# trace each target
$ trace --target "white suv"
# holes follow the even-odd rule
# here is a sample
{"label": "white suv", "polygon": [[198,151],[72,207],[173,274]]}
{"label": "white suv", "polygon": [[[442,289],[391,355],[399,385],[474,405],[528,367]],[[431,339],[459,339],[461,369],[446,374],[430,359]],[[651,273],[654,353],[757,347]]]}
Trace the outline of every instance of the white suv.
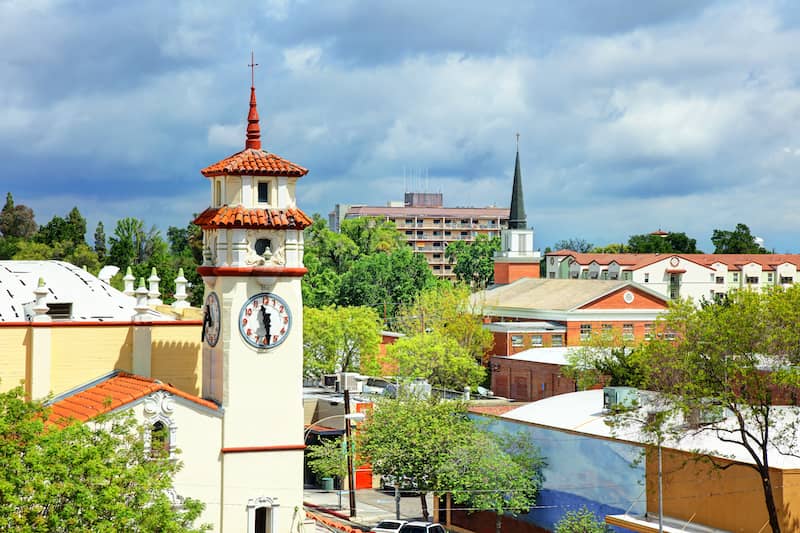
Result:
{"label": "white suv", "polygon": [[444,527],[437,523],[414,521],[407,523],[401,527],[398,533],[446,533]]}

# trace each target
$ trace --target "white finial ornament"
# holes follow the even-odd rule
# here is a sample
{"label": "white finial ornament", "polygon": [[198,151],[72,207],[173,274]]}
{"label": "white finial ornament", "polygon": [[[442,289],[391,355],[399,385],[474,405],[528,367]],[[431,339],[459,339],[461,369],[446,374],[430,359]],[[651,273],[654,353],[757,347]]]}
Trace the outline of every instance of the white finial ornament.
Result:
{"label": "white finial ornament", "polygon": [[146,287],[144,278],[142,277],[139,281],[139,287],[135,290],[136,304],[134,310],[136,311],[135,320],[145,320],[149,315],[150,308],[148,304],[148,291]]}
{"label": "white finial ornament", "polygon": [[124,287],[123,293],[129,296],[134,296],[135,289],[134,288],[135,278],[132,273],[132,269],[128,265],[125,276],[123,277]]}
{"label": "white finial ornament", "polygon": [[178,276],[175,280],[175,287],[176,285],[175,296],[176,301],[171,305],[175,309],[181,309],[188,308],[189,304],[186,300],[187,296],[186,289],[188,281],[184,276],[184,272],[182,268],[179,268]]}
{"label": "white finial ornament", "polygon": [[47,314],[49,310],[45,300],[49,293],[44,280],[41,276],[38,281],[37,288],[33,291],[36,298],[33,308],[35,315],[32,320],[35,322],[47,322],[51,321],[51,317]]}
{"label": "white finial ornament", "polygon": [[151,275],[148,279],[149,285],[148,300],[148,304],[151,306],[160,305],[164,302],[158,297],[160,296],[159,285],[160,279],[157,274],[156,268],[154,266],[151,271]]}

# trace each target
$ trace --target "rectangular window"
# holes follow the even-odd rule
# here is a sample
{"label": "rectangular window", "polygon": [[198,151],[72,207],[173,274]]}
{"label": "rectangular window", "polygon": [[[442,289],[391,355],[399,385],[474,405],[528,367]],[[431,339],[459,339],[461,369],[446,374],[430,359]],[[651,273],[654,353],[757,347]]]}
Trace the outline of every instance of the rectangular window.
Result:
{"label": "rectangular window", "polygon": [[413,223],[413,219],[405,219],[405,223],[407,224],[411,224]]}
{"label": "rectangular window", "polygon": [[622,327],[622,336],[623,340],[634,340],[634,325],[631,323],[624,323]]}
{"label": "rectangular window", "polygon": [[511,335],[511,343],[512,347],[522,347],[523,345],[523,335]]}
{"label": "rectangular window", "polygon": [[715,282],[716,280],[716,284],[724,284],[724,277],[722,276],[717,276]]}
{"label": "rectangular window", "polygon": [[437,253],[435,254],[433,254],[433,258],[436,259],[437,259],[441,258],[441,254]]}
{"label": "rectangular window", "polygon": [[555,277],[555,272],[550,272],[549,271],[548,276],[550,279],[554,279]]}
{"label": "rectangular window", "polygon": [[434,219],[433,222],[433,224],[439,224],[441,223],[441,219]]}
{"label": "rectangular window", "polygon": [[675,332],[673,330],[667,329],[664,334],[664,339],[670,341],[675,340],[676,336]]}
{"label": "rectangular window", "polygon": [[625,280],[631,280],[631,272],[629,271],[623,271],[622,274],[622,279]]}
{"label": "rectangular window", "polygon": [[600,279],[607,280],[608,278],[608,272],[604,270],[604,271],[601,272]]}
{"label": "rectangular window", "polygon": [[645,323],[644,326],[644,335],[645,339],[649,340],[652,339],[653,335],[653,323]]}
{"label": "rectangular window", "polygon": [[602,324],[601,328],[602,328],[603,333],[609,333],[613,330],[613,326],[610,324]]}
{"label": "rectangular window", "polygon": [[645,273],[644,276],[644,281],[645,283],[649,283],[649,273]]}
{"label": "rectangular window", "polygon": [[770,272],[768,272],[767,275],[767,281],[770,283],[774,282],[774,273]]}
{"label": "rectangular window", "polygon": [[258,203],[269,203],[269,182],[258,182],[257,187],[258,199]]}
{"label": "rectangular window", "polygon": [[553,334],[551,337],[551,345],[554,347],[559,347],[563,346],[563,335],[559,334]]}
{"label": "rectangular window", "polygon": [[542,346],[543,344],[542,335],[532,335],[531,338],[531,345],[534,346]]}
{"label": "rectangular window", "polygon": [[733,275],[733,282],[738,283],[739,281],[739,274],[738,272],[734,272]]}
{"label": "rectangular window", "polygon": [[413,231],[411,230],[406,230],[405,233],[407,235],[413,235]]}
{"label": "rectangular window", "polygon": [[749,284],[758,284],[759,282],[759,278],[756,276],[747,276],[746,279],[746,283]]}
{"label": "rectangular window", "polygon": [[580,340],[582,341],[586,341],[590,339],[592,331],[592,327],[591,324],[581,324],[580,327]]}
{"label": "rectangular window", "polygon": [[781,284],[789,284],[793,283],[793,277],[789,276],[781,276],[780,281]]}
{"label": "rectangular window", "polygon": [[435,270],[439,270],[441,269],[441,265],[433,265],[433,269]]}

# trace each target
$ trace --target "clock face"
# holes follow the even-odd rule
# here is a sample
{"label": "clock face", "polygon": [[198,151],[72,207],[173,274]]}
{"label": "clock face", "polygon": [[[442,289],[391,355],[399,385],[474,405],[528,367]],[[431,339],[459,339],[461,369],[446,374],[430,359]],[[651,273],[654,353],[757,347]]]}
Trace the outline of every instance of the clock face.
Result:
{"label": "clock face", "polygon": [[242,336],[247,343],[256,348],[267,349],[277,346],[285,340],[291,328],[291,314],[288,304],[280,297],[271,293],[260,293],[249,298],[240,311],[239,320],[239,329]]}
{"label": "clock face", "polygon": [[210,292],[207,296],[205,301],[203,322],[202,339],[206,341],[212,347],[216,346],[219,339],[220,329],[220,306],[218,297],[215,292]]}

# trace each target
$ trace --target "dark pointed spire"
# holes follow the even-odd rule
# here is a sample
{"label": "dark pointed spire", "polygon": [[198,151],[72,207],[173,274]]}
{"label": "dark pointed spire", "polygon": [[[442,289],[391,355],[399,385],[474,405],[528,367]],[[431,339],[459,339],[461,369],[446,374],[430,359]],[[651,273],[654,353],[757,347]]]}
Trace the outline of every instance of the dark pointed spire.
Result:
{"label": "dark pointed spire", "polygon": [[508,225],[509,229],[526,229],[527,225],[524,204],[519,153],[519,134],[517,134],[517,146],[515,168],[513,182],[511,204]]}

